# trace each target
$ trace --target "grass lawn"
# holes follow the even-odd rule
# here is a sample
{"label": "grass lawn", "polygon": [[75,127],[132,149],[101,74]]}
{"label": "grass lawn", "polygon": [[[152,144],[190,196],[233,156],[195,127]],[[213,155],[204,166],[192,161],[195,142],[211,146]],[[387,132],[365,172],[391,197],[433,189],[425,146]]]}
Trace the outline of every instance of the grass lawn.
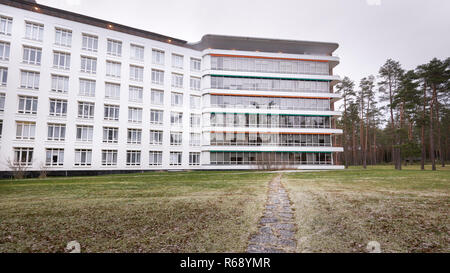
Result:
{"label": "grass lawn", "polygon": [[[262,216],[267,197],[268,183],[277,174],[254,172],[196,172],[168,173],[164,172],[126,175],[18,180],[0,180],[0,252],[63,252],[67,242],[74,240],[80,242],[83,252],[245,252],[250,234],[256,232],[258,220]],[[409,167],[402,171],[394,171],[392,165],[366,169],[356,168],[340,171],[284,173],[281,180],[288,190],[294,206],[297,225],[298,252],[364,252],[368,241],[379,241],[383,252],[450,252],[450,167],[435,172],[418,170],[419,166]]]}
{"label": "grass lawn", "polygon": [[379,241],[383,252],[450,252],[450,223],[449,219],[450,207],[450,167],[441,168],[436,172],[419,170],[419,166],[408,167],[401,171],[395,171],[391,165],[365,169],[353,168],[343,171],[334,171],[284,174],[283,181],[290,193],[291,200],[294,204],[296,209],[298,252],[364,252],[368,241]]}
{"label": "grass lawn", "polygon": [[39,179],[31,180],[0,180],[0,252],[62,252],[69,241],[76,240],[81,244],[82,252],[244,252],[250,233],[256,231],[258,218],[261,217],[266,198],[267,184],[274,175],[257,173],[203,172],[190,172],[186,173],[151,173],[131,175]]}

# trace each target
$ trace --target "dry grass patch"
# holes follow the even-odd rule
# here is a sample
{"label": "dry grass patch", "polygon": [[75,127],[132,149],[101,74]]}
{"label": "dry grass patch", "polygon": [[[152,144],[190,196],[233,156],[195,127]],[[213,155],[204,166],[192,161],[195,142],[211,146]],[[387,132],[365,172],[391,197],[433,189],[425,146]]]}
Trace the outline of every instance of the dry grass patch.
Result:
{"label": "dry grass patch", "polygon": [[284,181],[289,191],[296,208],[298,230],[298,252],[364,252],[368,241],[378,241],[381,245],[383,252],[450,252],[449,220],[450,190],[450,169],[442,169],[437,172],[427,171],[423,172],[409,169],[399,172],[383,168],[372,168],[366,171],[354,169],[339,172],[333,171],[327,172],[286,174]]}
{"label": "dry grass patch", "polygon": [[149,174],[129,176],[124,175],[87,178],[56,179],[9,181],[0,181],[0,252],[63,252],[67,242],[74,240],[80,242],[83,252],[244,252],[250,232],[256,231],[257,221],[262,214],[267,184],[272,174],[195,173],[157,174]]}

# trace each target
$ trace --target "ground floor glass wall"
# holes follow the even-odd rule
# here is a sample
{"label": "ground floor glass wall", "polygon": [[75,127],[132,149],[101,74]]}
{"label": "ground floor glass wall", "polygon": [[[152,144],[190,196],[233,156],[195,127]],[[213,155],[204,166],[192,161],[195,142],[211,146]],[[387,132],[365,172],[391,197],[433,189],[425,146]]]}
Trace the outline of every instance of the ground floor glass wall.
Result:
{"label": "ground floor glass wall", "polygon": [[295,152],[210,152],[210,165],[257,165],[261,164],[284,165],[332,165],[332,153],[317,153]]}

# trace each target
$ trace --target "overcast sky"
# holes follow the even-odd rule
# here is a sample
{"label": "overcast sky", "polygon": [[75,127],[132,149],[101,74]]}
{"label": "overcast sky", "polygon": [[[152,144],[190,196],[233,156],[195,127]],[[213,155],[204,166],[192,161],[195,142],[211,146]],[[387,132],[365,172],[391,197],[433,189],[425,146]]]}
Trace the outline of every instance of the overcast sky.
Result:
{"label": "overcast sky", "polygon": [[356,81],[371,74],[377,75],[380,66],[389,58],[400,61],[405,69],[411,69],[436,57],[442,59],[450,56],[450,0],[279,0],[275,1],[251,0],[133,0],[122,1],[100,0],[37,0],[41,4],[51,6],[150,31],[192,42],[199,41],[204,34],[214,34],[317,41],[340,43],[340,48],[334,53],[341,58],[341,63],[334,72],[341,76],[348,76]]}

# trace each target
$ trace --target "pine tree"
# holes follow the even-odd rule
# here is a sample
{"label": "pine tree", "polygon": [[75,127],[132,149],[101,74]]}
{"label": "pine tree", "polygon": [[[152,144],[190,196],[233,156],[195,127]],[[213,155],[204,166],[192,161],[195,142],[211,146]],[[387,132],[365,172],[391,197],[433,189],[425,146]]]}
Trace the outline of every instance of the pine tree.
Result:
{"label": "pine tree", "polygon": [[[444,62],[434,58],[429,63],[422,65],[417,68],[417,73],[422,79],[424,83],[424,97],[427,96],[427,87],[431,88],[431,97],[429,100],[429,111],[430,155],[432,166],[432,170],[436,170],[436,166],[435,157],[436,153],[435,144],[435,137],[437,136],[438,152],[442,166],[445,166],[445,161],[443,155],[443,146],[441,132],[441,124],[440,120],[441,104],[438,99],[442,96],[445,97],[448,92],[449,71],[449,61],[445,60]],[[426,97],[423,103],[425,104]],[[437,128],[437,133],[435,131]]]}
{"label": "pine tree", "polygon": [[401,169],[401,163],[399,143],[399,137],[397,133],[395,120],[394,113],[397,109],[395,108],[393,103],[395,95],[397,94],[400,84],[401,77],[403,73],[403,71],[399,62],[389,59],[388,59],[384,65],[380,68],[379,73],[379,77],[383,80],[379,84],[381,88],[379,89],[384,96],[381,97],[382,101],[386,101],[388,102],[387,106],[390,114],[391,138],[392,148],[391,146],[392,154],[392,159],[395,164],[396,169]]}
{"label": "pine tree", "polygon": [[421,92],[418,88],[419,86],[418,77],[414,71],[411,70],[402,75],[398,92],[393,100],[394,107],[400,107],[402,110],[402,120],[407,122],[400,125],[399,132],[401,152],[405,157],[410,159],[416,155],[418,145],[413,138],[413,127],[415,123],[420,122],[421,117],[420,114]]}
{"label": "pine tree", "polygon": [[341,120],[342,125],[344,132],[342,137],[344,150],[344,156],[345,168],[348,168],[349,164],[348,147],[348,143],[349,133],[351,130],[351,121],[349,118],[348,109],[348,105],[353,99],[355,95],[354,86],[354,82],[349,79],[348,77],[344,77],[341,83],[336,86],[336,92],[342,96],[343,102],[344,111]]}
{"label": "pine tree", "polygon": [[[360,138],[365,142],[362,145],[362,155],[363,167],[367,168],[368,141],[369,137],[369,133],[370,121],[372,117],[373,113],[371,107],[374,107],[375,99],[375,87],[374,80],[375,82],[375,77],[371,75],[371,76],[362,79],[360,83],[359,101],[360,101],[361,118],[363,121],[365,117],[365,121],[365,125],[361,126],[361,130],[360,134],[365,136]],[[363,135],[363,127],[365,127],[365,132]],[[361,122],[362,125],[364,122]]]}

